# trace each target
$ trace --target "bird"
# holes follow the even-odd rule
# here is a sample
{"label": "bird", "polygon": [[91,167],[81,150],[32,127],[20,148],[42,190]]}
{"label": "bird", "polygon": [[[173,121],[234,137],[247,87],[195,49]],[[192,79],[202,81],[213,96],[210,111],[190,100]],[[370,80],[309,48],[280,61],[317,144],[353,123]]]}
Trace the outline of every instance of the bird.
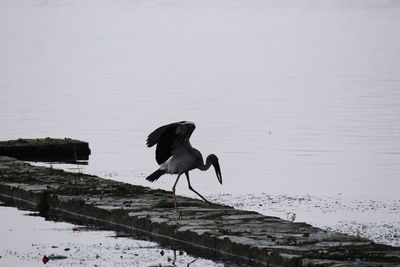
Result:
{"label": "bird", "polygon": [[181,175],[185,174],[189,189],[199,196],[205,203],[212,204],[191,186],[189,175],[189,171],[196,169],[204,171],[208,170],[212,164],[214,167],[218,181],[222,186],[222,177],[218,157],[214,154],[208,155],[205,162],[200,151],[192,147],[192,146],[189,140],[196,127],[194,123],[189,121],[181,121],[179,122],[171,123],[158,128],[149,134],[146,143],[147,147],[152,147],[156,144],[156,162],[160,165],[158,169],[149,175],[145,180],[152,182],[157,181],[163,174],[177,174],[176,180],[172,188],[174,206],[177,214],[181,217],[181,214],[177,207],[175,191],[176,193],[176,186]]}

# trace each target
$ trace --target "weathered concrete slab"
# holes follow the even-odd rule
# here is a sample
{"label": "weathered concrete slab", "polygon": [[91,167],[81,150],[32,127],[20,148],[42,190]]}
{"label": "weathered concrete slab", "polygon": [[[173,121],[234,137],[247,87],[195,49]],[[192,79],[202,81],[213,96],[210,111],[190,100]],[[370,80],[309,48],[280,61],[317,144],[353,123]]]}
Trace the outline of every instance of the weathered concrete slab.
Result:
{"label": "weathered concrete slab", "polygon": [[36,139],[21,139],[5,141],[0,141],[0,155],[12,157],[22,160],[35,161],[58,162],[75,162],[79,160],[88,160],[91,151],[87,142],[80,141],[67,138],[63,139],[45,138],[40,138]]}
{"label": "weathered concrete slab", "polygon": [[400,266],[400,248],[376,244],[369,240],[357,237],[323,230],[304,223],[293,223],[279,218],[266,216],[253,212],[234,209],[228,206],[216,205],[209,207],[199,200],[182,197],[176,198],[183,213],[182,219],[178,219],[173,210],[173,206],[170,192],[122,183],[82,174],[70,173],[49,168],[32,166],[20,161],[0,157],[0,199],[13,203],[23,202],[40,210],[44,215],[54,213],[67,218],[76,217],[86,222],[95,223],[114,229],[122,229],[126,231],[139,231],[156,240],[164,239],[174,243],[181,244],[188,250],[194,249],[217,255],[223,255],[248,260],[255,264],[270,266]]}

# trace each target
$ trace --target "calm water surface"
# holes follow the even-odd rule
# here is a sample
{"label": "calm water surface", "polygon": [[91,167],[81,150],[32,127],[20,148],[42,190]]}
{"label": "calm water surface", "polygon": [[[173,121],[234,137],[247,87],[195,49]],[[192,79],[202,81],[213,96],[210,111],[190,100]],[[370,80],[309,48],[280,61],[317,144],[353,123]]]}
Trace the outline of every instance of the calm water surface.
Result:
{"label": "calm water surface", "polygon": [[[81,171],[156,188],[170,189],[175,181],[171,175],[151,185],[143,179],[157,168],[153,149],[145,148],[145,140],[148,134],[160,125],[181,120],[192,120],[198,126],[192,137],[192,144],[205,154],[214,153],[220,157],[224,186],[219,186],[213,172],[192,171],[193,186],[205,195],[233,196],[229,202],[240,195],[253,194],[259,197],[263,194],[292,196],[309,195],[328,199],[333,196],[356,199],[399,200],[400,176],[400,1],[323,0],[281,1],[238,0],[166,1],[90,1],[66,0],[62,1],[4,0],[0,4],[0,138],[5,140],[26,137],[69,137],[88,141],[92,149],[91,161]],[[178,193],[191,195],[183,181],[178,187]],[[322,214],[312,219],[318,223],[324,220]],[[302,220],[312,221],[307,214]],[[270,209],[260,210],[268,215]]]}
{"label": "calm water surface", "polygon": [[150,266],[167,266],[186,266],[197,267],[202,266],[223,267],[225,264],[188,255],[184,252],[165,249],[152,242],[127,238],[117,237],[116,233],[111,231],[101,231],[67,223],[47,221],[35,214],[13,208],[0,206],[1,216],[9,218],[1,223],[0,233],[2,240],[0,244],[0,266],[30,267],[43,266],[42,258],[46,255],[51,260],[45,265],[50,266],[85,266],[89,267],[100,266],[117,266],[122,267],[127,266],[134,267]]}

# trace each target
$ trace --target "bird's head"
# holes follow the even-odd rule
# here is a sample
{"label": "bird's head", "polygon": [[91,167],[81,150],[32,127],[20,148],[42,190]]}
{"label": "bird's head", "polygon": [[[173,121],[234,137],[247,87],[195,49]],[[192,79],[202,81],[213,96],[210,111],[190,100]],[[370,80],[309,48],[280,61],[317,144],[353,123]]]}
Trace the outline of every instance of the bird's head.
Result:
{"label": "bird's head", "polygon": [[208,156],[206,160],[207,163],[212,164],[215,170],[218,181],[222,184],[222,177],[219,162],[217,156],[213,154],[212,154]]}

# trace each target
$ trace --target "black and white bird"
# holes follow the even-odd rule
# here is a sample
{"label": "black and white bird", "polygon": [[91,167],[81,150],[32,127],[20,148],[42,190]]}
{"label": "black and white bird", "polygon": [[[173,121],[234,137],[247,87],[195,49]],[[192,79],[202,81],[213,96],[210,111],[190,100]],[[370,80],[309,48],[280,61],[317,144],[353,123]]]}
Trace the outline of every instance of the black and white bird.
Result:
{"label": "black and white bird", "polygon": [[196,128],[194,122],[182,121],[162,126],[153,131],[148,137],[146,142],[148,147],[151,147],[157,144],[156,151],[156,162],[160,165],[159,169],[154,172],[147,177],[146,180],[153,182],[157,180],[164,174],[178,174],[177,178],[172,188],[174,205],[176,212],[180,214],[177,208],[175,190],[179,179],[182,174],[185,174],[187,179],[189,189],[195,193],[207,203],[209,203],[206,199],[191,186],[189,175],[189,171],[197,168],[203,171],[208,170],[212,164],[215,170],[218,181],[222,184],[222,178],[218,158],[214,154],[210,154],[206,159],[205,164],[202,155],[199,151],[191,146],[189,140],[195,128]]}

